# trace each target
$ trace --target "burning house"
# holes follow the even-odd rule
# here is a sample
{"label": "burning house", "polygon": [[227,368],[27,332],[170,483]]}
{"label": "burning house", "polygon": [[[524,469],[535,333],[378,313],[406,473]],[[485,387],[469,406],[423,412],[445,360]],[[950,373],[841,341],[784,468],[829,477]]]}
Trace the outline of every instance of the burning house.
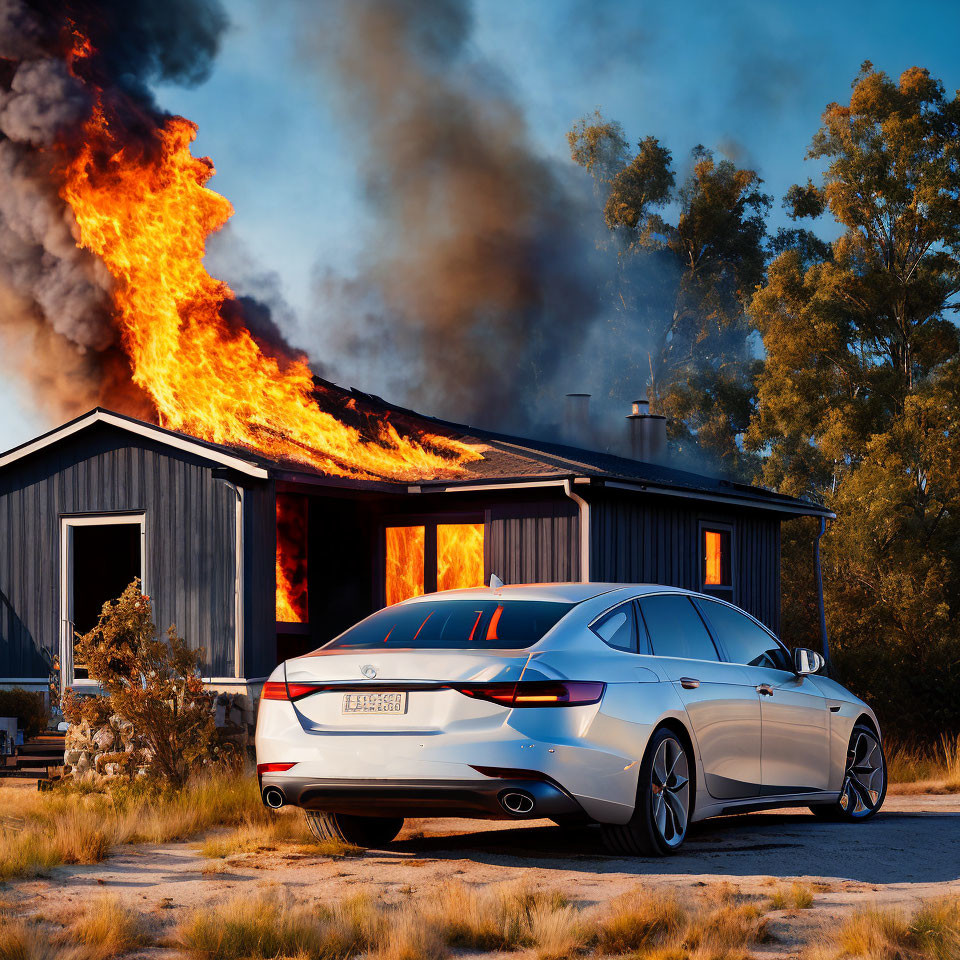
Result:
{"label": "burning house", "polygon": [[[160,108],[149,91],[154,82],[198,82],[208,71],[227,18],[215,0],[186,5],[108,0],[16,0],[0,20],[0,332],[11,335],[7,361],[58,428],[0,456],[0,685],[45,686],[51,663],[59,658],[62,682],[79,688],[89,681],[73,654],[73,637],[93,625],[101,605],[138,576],[162,628],[171,623],[205,654],[205,674],[210,686],[243,692],[263,679],[280,659],[319,645],[365,614],[414,594],[487,581],[651,581],[705,589],[731,599],[776,629],[779,616],[779,524],[784,517],[825,514],[811,503],[676,469],[659,461],[663,423],[638,404],[629,421],[636,441],[630,458],[591,451],[586,418],[571,446],[535,442],[432,419],[316,379],[305,355],[288,345],[264,304],[251,303],[205,269],[206,240],[228,223],[230,202],[207,186],[214,164],[190,152],[197,126]],[[491,100],[439,82],[464,45],[469,17],[461,4],[449,5],[447,31],[419,29],[419,5],[351,4],[346,42],[386,44],[349,84],[386,109],[372,129],[409,137],[413,150],[377,142],[376,155],[404,161],[393,178],[379,178],[377,196],[402,197],[393,260],[372,279],[396,316],[406,316],[431,378],[476,406],[514,407],[537,343],[555,342],[558,317],[582,333],[596,306],[596,278],[586,269],[577,219],[549,164],[529,149],[519,113],[497,84]],[[340,325],[355,332],[360,322],[348,314]],[[421,77],[419,60],[439,57]]]}
{"label": "burning house", "polygon": [[[257,454],[244,447],[209,442],[98,408],[0,457],[0,684],[45,686],[52,658],[60,657],[63,682],[81,690],[90,681],[73,657],[73,636],[92,627],[101,606],[137,576],[154,602],[158,626],[174,623],[190,643],[205,649],[205,681],[221,691],[252,692],[280,660],[314,648],[375,609],[419,593],[482,584],[494,573],[506,583],[580,580],[663,583],[710,592],[733,601],[777,631],[780,607],[780,522],[798,515],[825,516],[823,507],[769,491],[679,470],[664,464],[506,436],[419,416],[370,396],[321,384],[319,388],[344,422],[389,424],[402,435],[431,435],[434,445],[458,452],[442,466],[411,468],[402,479],[343,476],[299,461]],[[638,412],[627,418],[640,450],[660,449],[664,420]]]}

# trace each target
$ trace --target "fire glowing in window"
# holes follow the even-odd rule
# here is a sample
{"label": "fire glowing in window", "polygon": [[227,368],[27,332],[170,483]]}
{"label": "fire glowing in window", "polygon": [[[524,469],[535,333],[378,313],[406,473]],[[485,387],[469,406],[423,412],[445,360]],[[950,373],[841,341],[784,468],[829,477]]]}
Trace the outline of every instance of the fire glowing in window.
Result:
{"label": "fire glowing in window", "polygon": [[425,526],[398,527],[386,527],[386,558],[385,573],[386,603],[390,605],[424,593],[424,566]]}
{"label": "fire glowing in window", "polygon": [[437,525],[437,589],[442,590],[480,586],[484,585],[484,524],[482,523],[441,524]]}
{"label": "fire glowing in window", "polygon": [[731,586],[729,549],[730,543],[730,531],[703,530],[704,570],[703,582],[704,586]]}
{"label": "fire glowing in window", "polygon": [[308,502],[305,496],[278,493],[276,498],[277,518],[276,589],[276,621],[284,623],[306,623],[308,619],[307,572],[307,534]]}

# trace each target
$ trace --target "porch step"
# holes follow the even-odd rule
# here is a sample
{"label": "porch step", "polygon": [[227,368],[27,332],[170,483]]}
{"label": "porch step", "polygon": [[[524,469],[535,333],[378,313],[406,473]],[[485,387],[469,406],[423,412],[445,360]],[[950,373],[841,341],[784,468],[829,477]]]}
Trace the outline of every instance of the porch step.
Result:
{"label": "porch step", "polygon": [[6,768],[0,768],[0,780],[7,779],[23,779],[46,780],[50,778],[52,773],[60,768],[52,766],[38,769],[20,769],[12,767]]}
{"label": "porch step", "polygon": [[52,774],[61,770],[63,765],[64,736],[56,734],[44,734],[27,741],[17,748],[14,755],[0,757],[0,778],[19,778],[47,780]]}

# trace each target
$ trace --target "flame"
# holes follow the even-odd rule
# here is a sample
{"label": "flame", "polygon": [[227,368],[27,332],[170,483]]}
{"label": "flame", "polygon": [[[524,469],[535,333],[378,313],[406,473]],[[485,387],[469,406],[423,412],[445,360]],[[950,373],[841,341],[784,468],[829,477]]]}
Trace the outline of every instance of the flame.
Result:
{"label": "flame", "polygon": [[722,581],[722,536],[720,532],[706,530],[704,534],[705,540],[705,568],[704,585],[720,585]]}
{"label": "flame", "polygon": [[437,529],[437,590],[443,590],[479,586],[484,585],[484,523],[438,524]]}
{"label": "flame", "polygon": [[[213,442],[250,448],[276,459],[297,461],[341,476],[407,478],[435,475],[481,457],[470,446],[448,438],[425,434],[420,441],[399,434],[394,425],[383,421],[371,438],[318,407],[311,372],[304,358],[291,360],[267,354],[246,328],[226,322],[223,309],[237,298],[227,284],[210,276],[203,265],[206,238],[225,224],[234,211],[228,200],[204,186],[215,171],[211,160],[190,154],[197,127],[182,117],[169,117],[157,128],[155,149],[124,137],[121,124],[112,124],[101,97],[85,126],[85,143],[65,165],[62,195],[74,212],[80,245],[98,255],[116,281],[113,295],[124,347],[131,361],[133,381],[153,399],[161,425]],[[78,40],[72,56],[83,57],[88,49]]]}
{"label": "flame", "polygon": [[415,596],[421,595],[425,592],[424,581],[425,526],[386,527],[385,596],[387,606]]}
{"label": "flame", "polygon": [[276,572],[276,621],[283,623],[306,623],[308,619],[307,539],[308,499],[304,496],[278,493],[276,497],[277,527]]}

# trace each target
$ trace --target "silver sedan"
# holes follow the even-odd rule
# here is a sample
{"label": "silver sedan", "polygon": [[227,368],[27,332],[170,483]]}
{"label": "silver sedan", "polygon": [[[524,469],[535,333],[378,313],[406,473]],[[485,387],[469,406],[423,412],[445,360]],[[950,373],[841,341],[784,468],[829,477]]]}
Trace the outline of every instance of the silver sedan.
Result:
{"label": "silver sedan", "polygon": [[267,806],[299,805],[317,836],[377,846],[395,838],[405,817],[455,816],[512,819],[550,818],[561,824],[597,823],[614,853],[669,855],[682,844],[691,822],[719,814],[786,806],[808,806],[818,816],[851,822],[870,818],[881,806],[887,789],[881,730],[872,709],[822,672],[823,658],[811,650],[788,651],[759,621],[722,599],[658,585],[580,583],[479,588],[426,595],[380,610],[307,656],[281,663],[263,686],[255,744],[262,795]]}

